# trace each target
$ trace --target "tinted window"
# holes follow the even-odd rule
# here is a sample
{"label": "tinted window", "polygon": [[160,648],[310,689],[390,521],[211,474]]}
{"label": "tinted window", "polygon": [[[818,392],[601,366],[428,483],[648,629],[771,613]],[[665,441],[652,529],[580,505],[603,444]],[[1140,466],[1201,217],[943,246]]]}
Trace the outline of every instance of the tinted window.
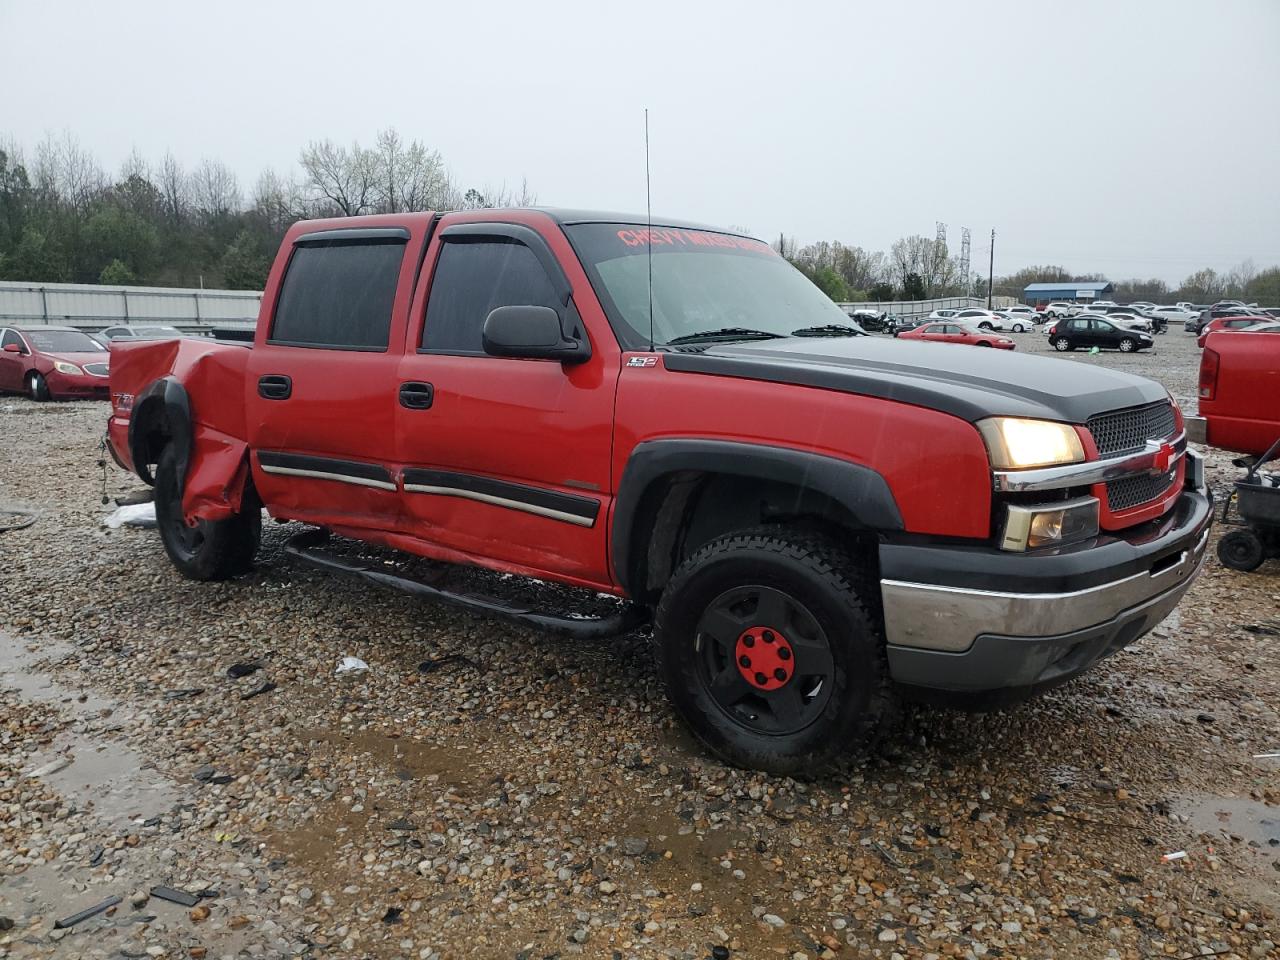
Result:
{"label": "tinted window", "polygon": [[1097,320],[1092,321],[1094,331],[1098,333],[1115,333],[1116,329],[1112,324],[1105,321]]}
{"label": "tinted window", "polygon": [[491,311],[501,306],[534,305],[557,308],[558,304],[550,281],[534,253],[523,244],[493,239],[480,241],[446,242],[442,247],[432,280],[422,343],[424,349],[450,352],[483,353],[481,333],[484,321]]}
{"label": "tinted window", "polygon": [[388,345],[392,309],[405,243],[397,240],[299,245],[292,254],[275,313],[270,338],[274,342],[311,346],[384,350]]}
{"label": "tinted window", "polygon": [[0,349],[11,344],[16,346],[23,347],[23,342],[16,332],[11,330],[6,330],[0,342]]}

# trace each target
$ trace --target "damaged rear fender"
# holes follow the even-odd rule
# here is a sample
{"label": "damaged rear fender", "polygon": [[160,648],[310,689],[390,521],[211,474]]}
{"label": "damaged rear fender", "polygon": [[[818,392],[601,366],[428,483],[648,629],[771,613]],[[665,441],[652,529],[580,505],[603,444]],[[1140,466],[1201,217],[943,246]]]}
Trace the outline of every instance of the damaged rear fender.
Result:
{"label": "damaged rear fender", "polygon": [[150,465],[157,463],[164,446],[171,444],[175,445],[180,483],[185,479],[191,452],[192,418],[190,401],[186,390],[176,378],[170,376],[152,382],[135,398],[128,428],[128,444],[131,458],[137,473],[144,482],[153,485],[155,481]]}

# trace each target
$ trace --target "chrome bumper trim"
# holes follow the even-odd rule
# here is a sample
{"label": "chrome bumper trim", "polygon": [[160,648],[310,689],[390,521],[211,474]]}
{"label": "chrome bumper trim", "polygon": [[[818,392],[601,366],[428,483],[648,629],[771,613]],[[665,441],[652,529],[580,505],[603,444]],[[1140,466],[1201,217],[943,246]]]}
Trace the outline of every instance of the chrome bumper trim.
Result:
{"label": "chrome bumper trim", "polygon": [[[1133,473],[1148,472],[1155,474],[1165,473],[1174,468],[1186,450],[1187,436],[1184,432],[1170,440],[1160,442],[1148,440],[1143,451],[1133,454],[1101,460],[1038,469],[998,471],[993,472],[995,489],[1004,492],[1040,491],[1090,485],[1120,478]],[[1157,462],[1166,444],[1173,446],[1173,453],[1162,466]]]}
{"label": "chrome bumper trim", "polygon": [[950,652],[967,651],[980,634],[1033,638],[1059,635],[1100,625],[1129,609],[1176,590],[1180,596],[1200,572],[1209,535],[1207,528],[1193,547],[1182,551],[1176,562],[1154,573],[1141,573],[1075,592],[1030,594],[960,588],[884,579],[881,583],[885,625],[888,644]]}

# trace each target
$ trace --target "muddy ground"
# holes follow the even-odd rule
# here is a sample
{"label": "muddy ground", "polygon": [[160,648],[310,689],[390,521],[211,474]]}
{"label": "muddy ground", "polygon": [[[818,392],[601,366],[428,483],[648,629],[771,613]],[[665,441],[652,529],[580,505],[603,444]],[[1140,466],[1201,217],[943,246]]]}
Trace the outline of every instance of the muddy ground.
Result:
{"label": "muddy ground", "polygon": [[[555,638],[314,573],[287,560],[279,548],[294,529],[271,524],[254,574],[216,586],[180,580],[151,529],[105,530],[97,446],[107,407],[0,398],[0,504],[35,508],[35,524],[0,535],[0,957],[846,957],[1270,957],[1280,936],[1280,757],[1280,721],[1280,562],[1240,575],[1211,562],[1178,611],[1156,631],[1093,672],[1033,703],[993,715],[914,711],[884,750],[817,782],[801,783],[730,769],[709,758],[682,732],[663,698],[646,637],[591,643]],[[1151,355],[1070,356],[1158,377],[1190,408],[1198,356],[1192,337],[1172,331]],[[120,903],[65,930],[55,922],[116,895]],[[139,481],[109,467],[105,487],[112,498],[139,489]],[[538,587],[544,603],[591,606],[595,599]],[[158,885],[199,897],[187,907],[148,894]],[[1235,471],[1217,454],[1209,472],[1219,488]],[[369,670],[336,676],[342,656],[362,657]],[[1047,352],[1040,335],[1024,334],[1020,348]],[[256,665],[246,677],[227,677],[232,664]]]}

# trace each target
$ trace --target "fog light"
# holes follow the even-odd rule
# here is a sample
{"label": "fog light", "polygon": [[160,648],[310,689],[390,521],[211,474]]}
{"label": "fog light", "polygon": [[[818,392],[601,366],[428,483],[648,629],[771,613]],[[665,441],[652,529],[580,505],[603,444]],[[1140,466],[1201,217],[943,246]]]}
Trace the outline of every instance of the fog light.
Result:
{"label": "fog light", "polygon": [[1008,505],[1002,538],[1001,548],[1008,551],[1022,551],[1039,547],[1070,543],[1096,536],[1098,532],[1099,501],[1092,496],[1059,503],[1033,506]]}

